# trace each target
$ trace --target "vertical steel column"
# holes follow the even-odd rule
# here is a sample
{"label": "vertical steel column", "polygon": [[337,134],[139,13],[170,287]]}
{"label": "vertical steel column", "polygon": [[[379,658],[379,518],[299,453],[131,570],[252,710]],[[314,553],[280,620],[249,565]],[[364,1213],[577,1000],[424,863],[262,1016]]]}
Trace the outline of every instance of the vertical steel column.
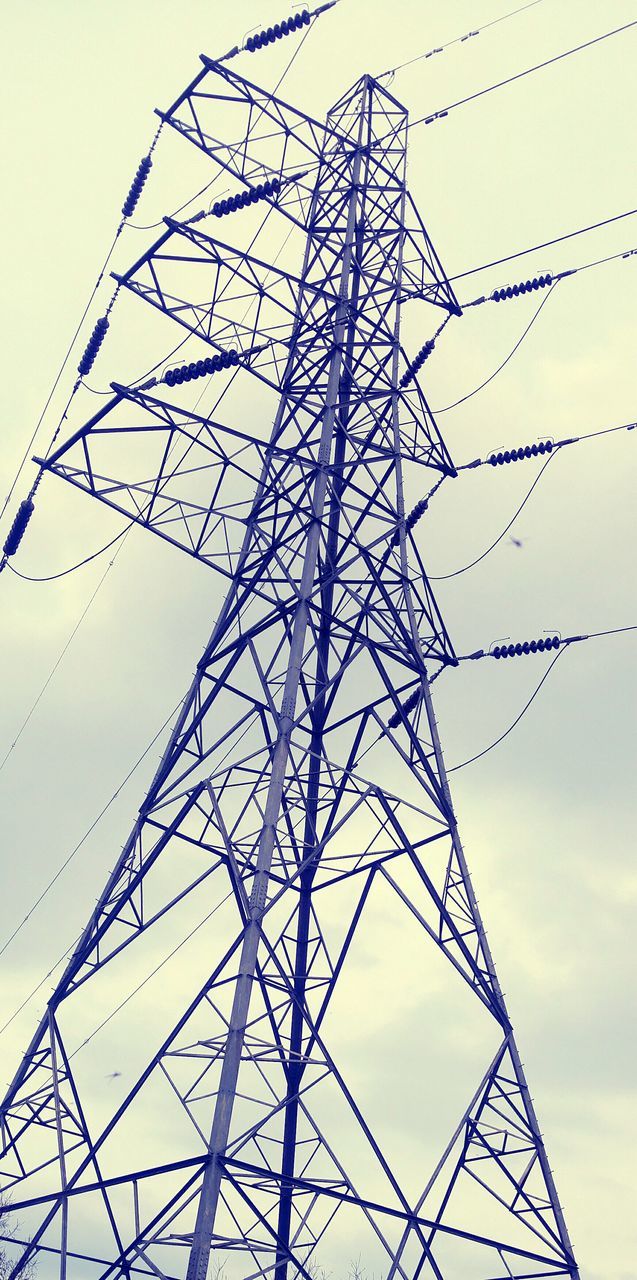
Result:
{"label": "vertical steel column", "polygon": [[54,1093],[55,1117],[62,1196],[60,1254],[60,1267],[59,1274],[60,1280],[66,1280],[67,1272],[68,1228],[68,1198],[66,1193],[67,1179],[64,1137],[60,1108],[59,1087],[56,1040],[56,1028],[53,1010],[49,1009],[48,1017],[51,1052],[51,1063]]}
{"label": "vertical steel column", "polygon": [[309,617],[308,601],[315,585],[321,529],[328,489],[327,468],[331,460],[349,313],[349,292],[355,241],[355,224],[361,156],[358,150],[354,156],[337,307],[335,314],[333,352],[330,363],[313,495],[313,520],[308,536],[294,621],[277,738],[274,749],[262,831],[258,849],[257,864],[244,935],[224,1057],[209,1143],[209,1159],[204,1173],[187,1272],[187,1280],[206,1280],[223,1169],[223,1154],[227,1146],[248,1019],[253,980],[255,976],[263,910],[265,906],[290,744]]}
{"label": "vertical steel column", "polygon": [[[351,369],[357,326],[357,315],[361,279],[360,266],[364,237],[363,213],[364,199],[363,194],[355,224],[355,250],[351,274],[352,282],[344,361],[340,379],[338,417],[335,433],[333,477],[321,595],[321,617],[317,642],[315,698],[311,715],[312,725],[303,847],[304,870],[301,874],[293,982],[294,1002],[292,1009],[289,1058],[281,1172],[282,1176],[277,1231],[277,1254],[274,1280],[286,1280],[291,1238],[291,1223],[300,1089],[305,1069],[303,1058],[304,1011],[306,997],[309,932],[312,900],[312,886],[318,863],[311,855],[317,844],[318,809],[323,735],[325,724],[325,695],[329,679],[329,657],[342,496],[345,488],[343,469],[347,437],[345,428],[349,417],[351,393]],[[362,95],[359,130],[360,156],[363,152],[361,133],[371,111],[370,89],[367,83]]]}

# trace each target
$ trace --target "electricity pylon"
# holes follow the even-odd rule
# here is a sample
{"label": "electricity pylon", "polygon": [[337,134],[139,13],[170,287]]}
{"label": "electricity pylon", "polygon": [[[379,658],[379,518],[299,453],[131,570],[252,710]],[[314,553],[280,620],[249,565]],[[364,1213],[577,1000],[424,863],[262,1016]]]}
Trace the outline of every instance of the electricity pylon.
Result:
{"label": "electricity pylon", "polygon": [[[208,1273],[293,1280],[326,1270],[345,1276],[351,1246],[369,1269],[392,1280],[475,1280],[579,1275],[459,837],[430,696],[430,676],[457,661],[404,512],[404,484],[422,495],[436,477],[456,474],[412,366],[406,370],[400,339],[401,306],[418,298],[439,316],[459,311],[456,299],[406,187],[407,112],[380,84],[366,76],[333,107],[324,125],[207,58],[203,70],[163,118],[227,171],[242,197],[182,224],[176,220],[118,282],[199,338],[203,358],[137,388],[117,384],[107,405],[49,456],[45,467],[217,570],[228,582],[225,600],[138,818],[4,1100],[2,1174],[25,1239],[14,1248],[14,1278],[35,1258],[43,1275],[204,1279]],[[424,959],[434,956],[487,1022],[496,1049],[468,1087],[441,1159],[416,1156],[416,1173],[399,1167],[359,1102],[346,1057],[329,1048],[338,996],[360,938],[375,948],[370,906],[380,885],[419,932]],[[170,916],[195,900],[222,912],[202,984],[182,975],[179,1013],[145,1049],[117,1105],[83,1075],[70,1040],[92,1021],[109,971],[114,999],[129,994],[128,956]],[[253,376],[276,407],[273,426],[225,424],[189,405],[186,385],[225,364],[236,378]],[[238,227],[249,205],[264,202],[287,224],[303,262],[297,274],[218,240],[210,226]],[[388,1099],[401,1094],[400,1043],[381,1085]],[[436,1086],[423,1064],[422,1107]]]}

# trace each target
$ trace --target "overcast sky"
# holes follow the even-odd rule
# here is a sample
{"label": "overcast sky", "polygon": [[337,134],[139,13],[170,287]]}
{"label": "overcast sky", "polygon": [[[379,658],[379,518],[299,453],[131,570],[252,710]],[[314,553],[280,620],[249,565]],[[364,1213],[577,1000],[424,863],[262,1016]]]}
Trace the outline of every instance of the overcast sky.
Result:
{"label": "overcast sky", "polygon": [[[629,634],[575,646],[564,656],[517,730],[497,749],[451,778],[472,871],[575,1247],[586,1280],[635,1280],[635,1087],[634,636]],[[5,10],[2,64],[4,195],[0,499],[8,489],[113,234],[131,177],[155,130],[154,106],[167,106],[197,70],[199,52],[222,53],[257,23],[282,18],[276,7],[249,2],[114,0],[108,5],[28,0]],[[0,904],[4,939],[128,772],[185,689],[219,606],[222,587],[205,569],[134,529],[0,774],[7,885]],[[449,276],[637,206],[634,158],[637,34],[637,28],[413,131],[409,154],[409,186]],[[555,460],[512,529],[521,547],[506,539],[476,569],[437,586],[439,600],[458,653],[555,629],[565,636],[637,623],[634,587],[635,431],[582,443]],[[517,354],[483,391],[437,419],[456,463],[548,435],[559,439],[636,419],[637,256],[588,271],[560,284]],[[346,0],[318,23],[284,83],[283,96],[319,117],[363,71],[379,72],[507,12],[507,0]],[[636,16],[631,0],[544,0],[518,16],[397,74],[391,88],[416,118]],[[108,564],[104,559],[56,583],[31,585],[5,572],[0,580],[1,650],[0,758],[8,750]],[[159,743],[3,957],[2,1023],[72,943],[119,851],[159,751]],[[418,531],[430,573],[444,575],[480,555],[510,519],[538,468],[527,465],[470,472],[445,487]],[[531,658],[517,663],[470,663],[442,677],[434,687],[446,760],[451,767],[486,747],[517,716],[547,664]],[[443,409],[488,378],[516,343],[538,303],[535,298],[474,308],[449,326],[422,379],[432,407]],[[122,527],[105,509],[47,477],[17,564],[28,575],[53,574],[98,547]],[[637,217],[456,283],[461,302],[544,270],[558,271],[637,246]],[[138,212],[139,223],[155,221],[191,194],[198,176],[171,138]],[[52,978],[2,1037],[3,1078],[9,1078],[50,988]],[[246,74],[273,86],[290,49],[246,64]],[[71,383],[68,373],[37,442],[44,449]],[[116,264],[123,269],[141,250],[132,230],[122,239]],[[408,321],[415,348],[432,330],[424,312]],[[423,1006],[399,1008],[404,1029],[427,1016]],[[137,331],[126,352],[133,367],[148,340]],[[94,385],[105,385],[116,372],[106,361]],[[30,466],[15,492],[21,499],[35,472]],[[408,1132],[408,1110],[396,1120]]]}

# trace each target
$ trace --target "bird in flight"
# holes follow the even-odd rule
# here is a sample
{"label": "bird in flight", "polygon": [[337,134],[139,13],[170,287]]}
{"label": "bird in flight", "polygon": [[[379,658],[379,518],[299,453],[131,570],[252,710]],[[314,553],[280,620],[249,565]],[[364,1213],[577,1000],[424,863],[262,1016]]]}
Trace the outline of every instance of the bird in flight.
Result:
{"label": "bird in flight", "polygon": [[108,1074],[107,1074],[105,1078],[110,1079],[115,1079],[121,1077],[122,1073],[118,1070],[116,1070]]}

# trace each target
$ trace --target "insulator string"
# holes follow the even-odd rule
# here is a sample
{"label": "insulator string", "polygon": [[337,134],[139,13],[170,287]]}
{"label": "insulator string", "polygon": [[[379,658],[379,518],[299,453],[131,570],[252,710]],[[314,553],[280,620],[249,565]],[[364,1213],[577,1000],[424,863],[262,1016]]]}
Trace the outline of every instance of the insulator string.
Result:
{"label": "insulator string", "polygon": [[406,362],[406,368],[399,380],[399,388],[402,390],[406,389],[417,375],[422,366],[435,350],[436,343],[446,326],[456,313],[450,311],[431,337],[422,346],[414,359],[410,361],[401,347],[401,353],[404,357]]}
{"label": "insulator string", "polygon": [[637,428],[637,422],[629,422],[599,429],[555,441],[547,439],[536,445],[516,448],[497,454],[493,452],[486,458],[478,458],[468,463],[458,465],[456,469],[458,474],[484,466],[521,461],[589,440],[602,437],[622,431],[631,432]]}
{"label": "insulator string", "polygon": [[511,287],[497,288],[489,295],[483,295],[461,305],[461,310],[465,310],[491,302],[509,301],[529,293],[540,287],[547,285],[551,286],[563,280],[597,267],[621,260],[627,260],[637,257],[637,251],[634,247],[627,250],[622,250],[561,271],[554,275],[550,273],[531,280],[523,281]]}
{"label": "insulator string", "polygon": [[21,474],[27,461],[47,411],[67,364],[76,341],[102,280],[113,253],[119,234],[119,229],[114,238],[103,264],[66,351],[62,362],[40,415],[20,462],[0,512],[0,520],[4,514],[12,497]]}
{"label": "insulator string", "polygon": [[[301,51],[310,33],[313,29],[315,25],[315,21],[311,21],[306,28],[300,41],[296,47],[289,61],[274,88],[273,93],[277,92]],[[314,20],[319,14],[313,14]]]}

